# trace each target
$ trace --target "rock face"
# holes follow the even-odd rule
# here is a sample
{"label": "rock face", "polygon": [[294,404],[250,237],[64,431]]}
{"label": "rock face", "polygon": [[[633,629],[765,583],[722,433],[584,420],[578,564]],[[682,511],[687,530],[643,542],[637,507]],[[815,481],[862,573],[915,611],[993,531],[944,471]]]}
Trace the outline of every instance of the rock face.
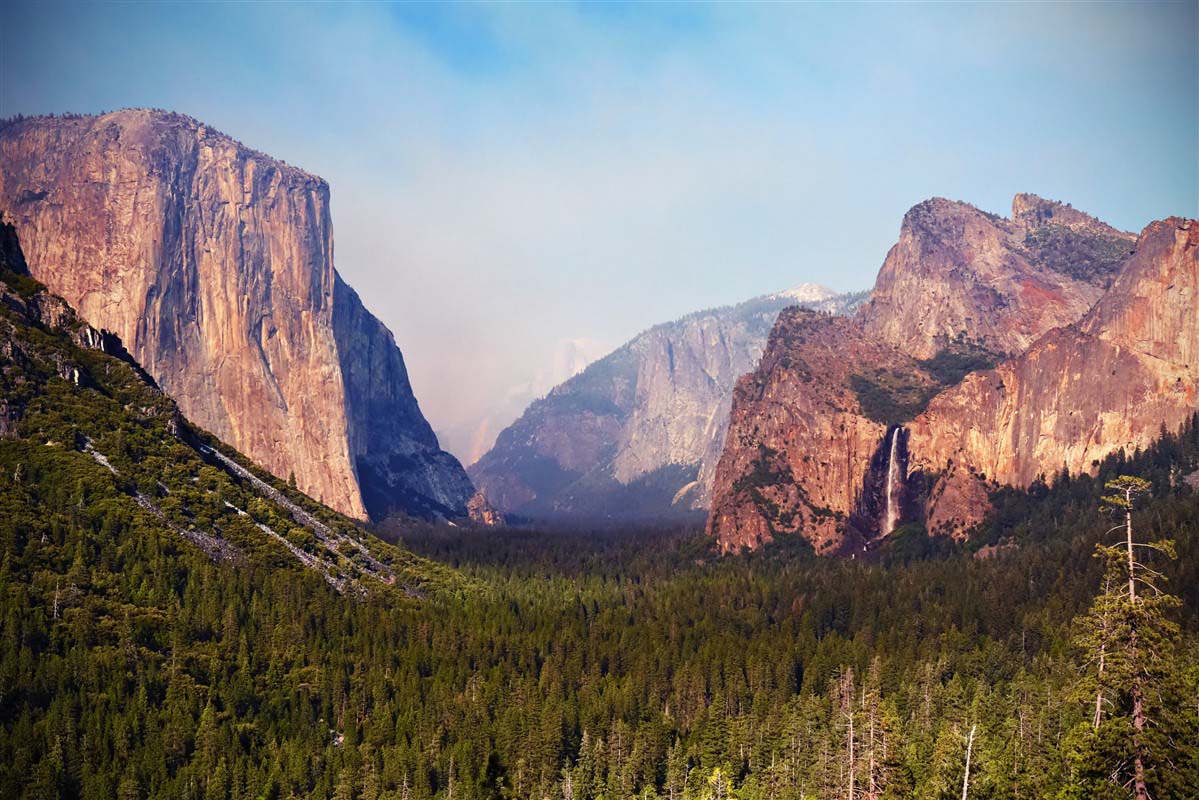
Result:
{"label": "rock face", "polygon": [[586,520],[605,519],[654,519],[695,512],[706,507],[727,425],[733,387],[738,377],[755,366],[778,311],[797,302],[837,311],[856,306],[862,296],[837,296],[818,287],[806,286],[729,307],[696,313],[645,332],[533,403],[515,423],[501,433],[494,447],[469,469],[475,482],[501,511],[531,517]]}
{"label": "rock face", "polygon": [[[1152,223],[1143,231],[1134,254],[1108,291],[1077,325],[1049,332],[1023,354],[992,369],[971,374],[960,384],[932,400],[927,410],[912,423],[911,443],[919,466],[941,470],[948,464],[967,465],[993,482],[1021,486],[1064,469],[1082,473],[1111,452],[1146,446],[1159,434],[1162,425],[1175,430],[1199,407],[1199,222],[1174,218]],[[944,479],[951,496],[935,498],[930,509],[930,527],[957,533],[976,521],[987,506],[978,503],[977,490],[955,497],[970,480],[956,472]]]}
{"label": "rock face", "polygon": [[1003,219],[963,203],[935,198],[913,207],[904,218],[898,243],[888,253],[861,318],[868,333],[901,347],[918,358],[930,358],[962,334],[993,352],[1008,354],[1022,353],[1035,339],[1054,328],[1076,322],[1098,299],[1131,251],[1135,239],[1065,205],[1022,193],[1014,198],[1012,219]]}
{"label": "rock face", "polygon": [[505,525],[506,519],[495,509],[481,492],[476,492],[467,502],[468,517],[471,522],[477,525],[491,527]]}
{"label": "rock face", "polygon": [[841,548],[851,512],[862,497],[864,482],[872,483],[867,468],[888,431],[887,425],[867,418],[851,385],[851,375],[872,365],[919,373],[918,364],[892,347],[863,333],[857,321],[827,316],[791,308],[780,314],[758,368],[738,381],[733,399],[730,427],[716,473],[708,530],[725,552],[743,547],[754,548],[783,534],[801,534],[821,553]]}
{"label": "rock face", "polygon": [[381,517],[394,511],[461,516],[473,488],[458,462],[440,449],[412,394],[401,355],[391,336],[335,272],[328,185],[322,180],[256,152],[185,116],[142,110],[93,117],[28,119],[0,128],[0,207],[16,222],[24,250],[38,278],[94,324],[114,331],[189,419],[225,439],[279,477],[294,476],[298,488],[347,515]]}
{"label": "rock face", "polygon": [[[126,363],[151,390],[161,395],[159,388],[125,348],[119,337],[109,331],[94,328],[80,319],[73,308],[62,298],[47,292],[34,280],[21,248],[15,227],[0,212],[0,302],[15,314],[16,326],[11,319],[0,326],[0,361],[4,361],[17,372],[29,363],[29,355],[16,340],[21,337],[18,328],[28,324],[62,335],[74,347],[85,350],[96,350]],[[42,356],[44,361],[53,364],[58,376],[78,386],[96,388],[86,370],[56,351]],[[21,375],[15,385],[9,384],[0,399],[0,439],[16,435],[14,424],[20,417],[20,404],[10,394],[25,381]]]}
{"label": "rock face", "polygon": [[[871,301],[854,320],[823,320],[790,313],[781,315],[757,371],[741,380],[734,396],[731,427],[717,471],[709,530],[724,550],[756,546],[780,534],[800,534],[824,552],[868,546],[906,521],[924,523],[932,531],[961,535],[989,509],[988,492],[998,483],[1025,486],[1041,475],[1086,471],[1113,450],[1147,445],[1165,426],[1177,427],[1199,407],[1199,265],[1195,222],[1175,218],[1151,224],[1137,240],[1064,205],[1018,194],[1010,221],[937,199],[919,205],[906,216],[900,242],[888,255]],[[984,362],[999,353],[1009,354],[992,368]]]}

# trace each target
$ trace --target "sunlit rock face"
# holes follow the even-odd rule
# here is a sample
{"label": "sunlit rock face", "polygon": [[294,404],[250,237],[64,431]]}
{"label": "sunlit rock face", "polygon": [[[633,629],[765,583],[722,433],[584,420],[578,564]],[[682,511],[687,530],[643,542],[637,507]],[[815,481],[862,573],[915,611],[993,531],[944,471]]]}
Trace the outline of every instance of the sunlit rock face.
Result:
{"label": "sunlit rock face", "polygon": [[[1089,471],[1094,464],[1116,449],[1130,451],[1150,444],[1163,427],[1176,430],[1199,406],[1199,222],[1173,218],[1149,224],[1141,235],[1134,254],[1101,300],[1076,325],[1049,332],[1021,355],[990,370],[975,373],[931,401],[927,410],[912,423],[911,447],[920,466],[939,468],[950,462],[971,467],[989,481],[1025,487],[1042,474],[1049,478],[1064,468],[1074,473]],[[935,501],[930,512],[933,526],[955,532],[978,520],[987,507],[974,497],[956,498],[952,496]]]}
{"label": "sunlit rock face", "polygon": [[476,492],[467,502],[468,517],[469,521],[477,525],[488,527],[500,526],[505,524],[505,518],[490,503],[481,492]]}
{"label": "sunlit rock face", "polygon": [[401,355],[391,335],[335,272],[328,186],[323,180],[252,150],[188,117],[143,109],[90,117],[28,119],[0,128],[0,208],[17,224],[22,245],[40,280],[75,306],[90,323],[116,332],[147,370],[189,417],[282,478],[293,476],[299,489],[343,512],[359,518],[403,511],[425,515],[461,516],[473,488],[457,460],[441,451],[414,398]]}
{"label": "sunlit rock face", "polygon": [[[879,489],[869,475],[887,471],[886,458],[871,470],[890,428],[886,423],[868,417],[852,384],[853,375],[876,369],[903,372],[924,385],[932,383],[914,359],[863,331],[858,321],[791,309],[780,314],[758,368],[740,379],[733,397],[730,427],[717,469],[708,530],[724,551],[755,547],[783,535],[803,535],[822,553],[846,548],[851,512],[862,509],[864,488],[873,494]],[[876,498],[870,499],[870,520],[860,527],[877,533],[885,506]]]}
{"label": "sunlit rock face", "polygon": [[728,426],[731,398],[737,378],[755,367],[779,310],[800,303],[834,314],[854,310],[864,296],[836,294],[820,287],[806,285],[736,305],[696,313],[646,331],[533,402],[519,419],[500,434],[494,447],[469,469],[473,480],[502,512],[533,517],[590,521],[601,519],[648,521],[685,518],[707,507],[719,457]]}
{"label": "sunlit rock face", "polygon": [[[717,472],[708,529],[724,550],[755,546],[783,534],[804,536],[821,552],[848,552],[873,544],[905,522],[923,523],[931,531],[961,536],[989,510],[989,491],[999,484],[1026,486],[1042,474],[1050,478],[1062,469],[1083,473],[1112,451],[1147,446],[1163,427],[1177,427],[1199,407],[1199,294],[1195,222],[1174,218],[1149,225],[1139,238],[1123,234],[1070,207],[1018,194],[1008,221],[965,205],[936,199],[917,206],[905,218],[901,240],[888,254],[871,301],[854,320],[832,321],[781,314],[757,370],[740,381],[732,403],[731,426]],[[994,359],[995,366],[947,376],[944,357],[963,344]]]}
{"label": "sunlit rock face", "polygon": [[935,198],[915,206],[904,216],[898,243],[891,248],[879,273],[872,296],[860,315],[867,332],[921,358],[930,358],[960,334],[997,353],[1017,354],[1050,329],[1076,322],[1092,306],[1114,278],[1132,249],[1135,237],[1061,204],[1021,193],[1014,198],[1012,219],[1005,219],[960,202]]}

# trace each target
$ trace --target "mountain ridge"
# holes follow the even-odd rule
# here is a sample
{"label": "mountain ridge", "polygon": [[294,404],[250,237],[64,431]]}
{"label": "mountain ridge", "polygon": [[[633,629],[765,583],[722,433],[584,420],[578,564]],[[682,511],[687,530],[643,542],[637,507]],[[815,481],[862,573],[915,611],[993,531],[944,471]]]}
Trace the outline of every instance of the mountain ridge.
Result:
{"label": "mountain ridge", "polygon": [[[1009,221],[960,202],[935,199],[918,205],[906,214],[899,242],[887,255],[871,300],[850,323],[829,331],[829,323],[782,314],[758,370],[742,379],[735,394],[730,433],[718,466],[708,530],[723,550],[756,547],[780,534],[802,534],[825,553],[869,546],[889,531],[884,514],[962,537],[990,509],[989,494],[1002,482],[1026,487],[1037,475],[1087,470],[1115,447],[1145,446],[1166,425],[1180,425],[1193,398],[1194,365],[1156,366],[1116,344],[1099,345],[1122,319],[1142,345],[1189,357],[1196,352],[1192,264],[1188,259],[1191,223],[1174,219],[1150,224],[1131,247],[1128,236],[1071,207],[1031,195],[1016,195]],[[1054,430],[1055,408],[1080,417],[1118,413],[1095,398],[1098,364],[1130,380],[1124,411],[1139,418],[1105,438],[1086,457],[1070,455],[1074,428]],[[826,351],[864,352],[847,365],[811,357],[808,336],[833,337]],[[1070,393],[1058,392],[1053,385],[1085,368],[1089,359],[1093,376]],[[1173,263],[1188,283],[1154,278],[1154,269]],[[1036,378],[1017,379],[1042,353],[1053,355]],[[1122,288],[1140,274],[1137,286],[1155,287],[1149,300]],[[848,476],[831,495],[827,480],[848,470]],[[1002,392],[1013,384],[1023,387],[1020,403]],[[825,462],[837,451],[846,455],[842,466]],[[856,430],[855,447],[843,447],[847,432]],[[820,384],[820,394],[800,388],[808,383]]]}
{"label": "mountain ridge", "polygon": [[870,300],[859,314],[867,333],[905,348],[919,358],[930,358],[956,337],[966,332],[973,341],[999,354],[1017,354],[1048,330],[1077,320],[1096,302],[1131,249],[1136,235],[1121,232],[1064,204],[1021,193],[1013,199],[1012,217],[1006,219],[963,202],[936,197],[916,205],[903,216],[898,242],[890,249],[879,271]]}

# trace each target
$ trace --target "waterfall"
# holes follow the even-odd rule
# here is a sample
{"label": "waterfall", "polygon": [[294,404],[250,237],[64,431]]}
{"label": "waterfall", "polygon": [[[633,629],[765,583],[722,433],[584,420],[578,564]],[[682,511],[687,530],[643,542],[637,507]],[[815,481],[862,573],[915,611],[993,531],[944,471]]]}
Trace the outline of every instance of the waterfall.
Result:
{"label": "waterfall", "polygon": [[894,492],[898,466],[896,457],[898,437],[901,429],[898,425],[893,431],[888,464],[886,495],[886,508],[883,535],[889,535],[896,526],[898,519],[895,503]]}

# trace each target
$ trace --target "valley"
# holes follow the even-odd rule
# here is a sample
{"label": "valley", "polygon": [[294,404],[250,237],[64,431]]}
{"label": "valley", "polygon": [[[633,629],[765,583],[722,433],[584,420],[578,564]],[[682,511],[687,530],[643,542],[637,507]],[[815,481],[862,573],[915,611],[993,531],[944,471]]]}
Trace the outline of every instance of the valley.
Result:
{"label": "valley", "polygon": [[1199,800],[1199,184],[1197,0],[1165,3],[47,3],[13,0],[0,23],[0,800]]}
{"label": "valley", "polygon": [[[951,796],[961,779],[967,728],[977,796],[1048,796],[1064,784],[1101,797],[1124,740],[1092,735],[1085,693],[1087,615],[1103,571],[1091,554],[1110,522],[1101,510],[1104,485],[1117,475],[1143,475],[1150,495],[1135,511],[1142,536],[1173,539],[1177,558],[1153,560],[1182,606],[1155,653],[1150,785],[1156,796],[1183,796],[1199,777],[1194,740],[1199,724],[1185,699],[1194,695],[1199,549],[1199,413],[1130,456],[1119,450],[1099,460],[1092,475],[1063,472],[1051,482],[992,492],[987,515],[969,538],[930,535],[897,505],[897,483],[911,458],[907,428],[892,425],[872,459],[887,535],[860,558],[823,558],[805,537],[781,537],[753,552],[721,557],[695,524],[648,528],[456,527],[396,517],[368,531],[256,468],[224,443],[192,426],[113,334],[90,327],[30,275],[12,225],[0,229],[4,396],[0,445],[0,595],[4,642],[0,665],[0,782],[21,797],[329,797],[336,798],[709,797],[715,787],[742,799],[843,795],[859,780],[880,798]],[[850,321],[798,309],[784,311],[771,342],[788,341],[787,369],[803,376],[802,353],[819,354]],[[913,360],[907,373],[935,387],[943,369]],[[775,480],[768,459],[749,491]]]}

